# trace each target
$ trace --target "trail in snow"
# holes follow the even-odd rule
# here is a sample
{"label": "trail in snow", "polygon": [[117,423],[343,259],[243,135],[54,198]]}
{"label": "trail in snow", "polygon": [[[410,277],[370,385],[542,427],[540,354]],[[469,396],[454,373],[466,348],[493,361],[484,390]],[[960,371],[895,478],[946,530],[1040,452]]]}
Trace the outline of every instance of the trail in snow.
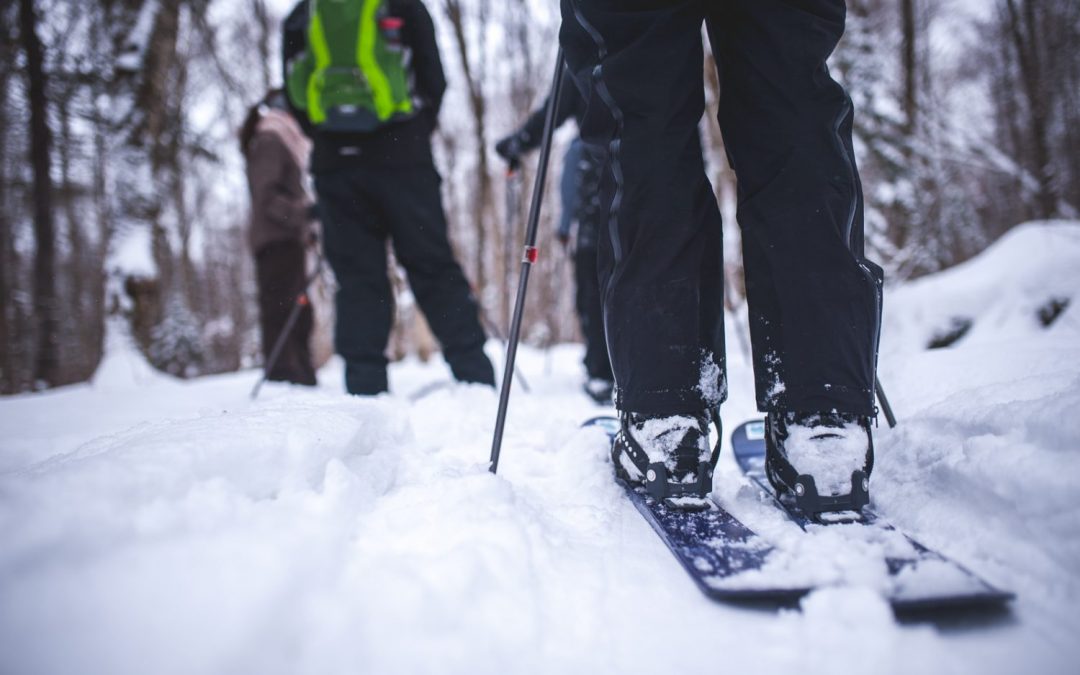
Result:
{"label": "trail in snow", "polygon": [[[108,368],[95,383],[0,401],[0,673],[468,673],[738,671],[825,673],[856,666],[867,672],[1073,672],[1080,650],[1074,638],[1080,630],[1080,523],[1074,513],[1080,498],[1080,313],[1072,305],[1047,329],[1033,314],[1049,297],[1080,297],[1080,224],[1026,225],[964,267],[889,291],[880,373],[902,424],[875,430],[879,457],[872,488],[879,510],[894,523],[1018,595],[1011,618],[978,626],[898,625],[880,595],[879,542],[853,542],[826,528],[804,535],[741,478],[725,446],[715,492],[732,512],[799,562],[798,572],[830,586],[804,599],[800,611],[760,612],[705,601],[612,481],[602,431],[576,429],[579,422],[601,411],[580,392],[579,347],[519,353],[532,394],[514,393],[498,477],[486,471],[497,394],[480,387],[453,385],[409,404],[408,395],[449,376],[444,365],[407,361],[391,369],[392,395],[362,401],[340,393],[340,364],[330,364],[315,391],[270,384],[255,404],[246,399],[256,372],[181,382],[128,368],[131,354],[113,345]],[[726,430],[754,415],[747,361],[733,351],[728,364],[732,393],[722,412]],[[926,341],[960,314],[974,323],[967,335],[949,349],[926,351]]]}

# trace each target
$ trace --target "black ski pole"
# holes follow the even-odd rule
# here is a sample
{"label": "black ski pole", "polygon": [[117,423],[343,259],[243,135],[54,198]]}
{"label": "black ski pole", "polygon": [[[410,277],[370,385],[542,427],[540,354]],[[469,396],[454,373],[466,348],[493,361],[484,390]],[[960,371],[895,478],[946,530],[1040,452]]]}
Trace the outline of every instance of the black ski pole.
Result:
{"label": "black ski pole", "polygon": [[889,427],[894,428],[897,423],[896,419],[887,398],[886,398],[884,390],[879,379],[875,375],[875,384],[876,394]]}
{"label": "black ski pole", "polygon": [[319,252],[314,271],[305,279],[304,286],[300,293],[296,296],[291,311],[281,332],[277,338],[265,365],[262,375],[252,390],[249,398],[253,400],[257,397],[262,385],[266,382],[282,351],[286,341],[293,329],[303,308],[310,304],[310,298],[308,294],[309,287],[322,272],[324,259]]}
{"label": "black ski pole", "polygon": [[562,48],[560,46],[545,117],[545,122],[536,177],[532,196],[515,306],[508,341],[506,359],[492,446],[489,469],[493,473],[497,472],[506,415],[522,321],[527,287],[531,266],[536,262],[538,255],[536,244],[539,217],[551,146],[556,110],[558,109],[564,65]]}

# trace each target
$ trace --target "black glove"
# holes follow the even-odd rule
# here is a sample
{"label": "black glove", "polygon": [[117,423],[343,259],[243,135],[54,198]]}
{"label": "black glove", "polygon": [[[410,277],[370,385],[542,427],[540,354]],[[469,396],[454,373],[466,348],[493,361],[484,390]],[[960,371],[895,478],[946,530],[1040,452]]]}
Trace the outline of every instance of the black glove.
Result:
{"label": "black glove", "polygon": [[518,162],[523,152],[522,143],[518,134],[515,133],[502,139],[496,143],[495,148],[496,153],[505,160],[513,164]]}

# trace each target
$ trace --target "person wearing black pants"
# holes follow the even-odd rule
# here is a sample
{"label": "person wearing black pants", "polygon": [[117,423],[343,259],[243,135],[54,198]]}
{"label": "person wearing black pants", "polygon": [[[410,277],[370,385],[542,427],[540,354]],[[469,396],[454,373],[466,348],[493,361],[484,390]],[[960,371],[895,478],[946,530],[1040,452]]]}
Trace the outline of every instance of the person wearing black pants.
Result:
{"label": "person wearing black pants", "polygon": [[336,300],[338,319],[335,332],[336,348],[346,359],[346,384],[350,394],[376,394],[387,390],[385,350],[392,323],[393,303],[387,265],[386,239],[392,239],[396,257],[407,272],[409,284],[457,380],[494,385],[494,369],[483,351],[485,336],[478,319],[478,308],[450,246],[439,193],[440,178],[432,165],[390,166],[384,165],[315,173],[315,181],[324,231],[324,248],[339,285]]}
{"label": "person wearing black pants", "polygon": [[578,226],[574,256],[576,291],[575,295],[576,309],[586,345],[584,363],[589,379],[586,385],[586,392],[599,402],[610,403],[613,394],[614,380],[604,332],[602,301],[600,293],[598,261],[598,237],[605,211],[600,207],[599,184],[603,169],[601,155],[583,144],[578,161],[578,179],[575,212]]}
{"label": "person wearing black pants", "polygon": [[[314,142],[311,164],[323,227],[323,248],[337,280],[335,346],[346,362],[346,389],[354,395],[372,395],[388,391],[386,347],[392,323],[393,299],[388,277],[386,245],[389,239],[414,293],[457,380],[494,386],[494,369],[482,349],[486,338],[480,324],[478,305],[450,246],[440,192],[440,179],[433,162],[430,137],[435,128],[446,84],[431,17],[420,0],[388,0],[386,7],[400,27],[400,42],[410,50],[415,114],[403,120],[388,122],[371,132],[329,132],[309,124],[303,112],[294,109]],[[286,78],[291,60],[306,48],[309,12],[306,0],[297,5],[284,22],[283,57]]]}
{"label": "person wearing black pants", "polygon": [[[873,462],[869,420],[874,414],[873,390],[881,306],[882,270],[863,256],[862,194],[852,148],[852,105],[844,90],[829,76],[826,61],[843,33],[846,9],[843,0],[562,0],[563,23],[560,37],[575,84],[587,103],[581,129],[585,141],[606,149],[609,165],[601,189],[608,216],[600,237],[600,275],[608,345],[617,384],[616,399],[625,431],[613,452],[619,474],[639,481],[658,462],[702,497],[709,481],[691,479],[711,472],[707,425],[727,393],[724,357],[720,212],[705,173],[697,124],[704,111],[702,23],[706,25],[720,80],[719,120],[730,164],[736,172],[758,408],[768,414],[770,475],[781,492],[792,487],[785,465],[811,467],[807,457],[825,455],[850,482],[853,468],[868,474]],[[817,487],[834,495],[848,490],[845,481],[822,475]]]}
{"label": "person wearing black pants", "polygon": [[[275,343],[286,326],[298,295],[306,289],[306,249],[302,243],[293,241],[277,241],[264,245],[255,255],[262,351],[265,360],[269,359]],[[266,380],[287,382],[311,386],[317,384],[309,342],[314,324],[314,313],[309,303],[301,308],[276,360],[266,375]]]}
{"label": "person wearing black pants", "polygon": [[[565,156],[563,170],[563,212],[557,236],[564,245],[569,241],[571,222],[576,220],[578,225],[574,255],[576,308],[586,348],[584,362],[588,378],[585,385],[585,392],[599,403],[610,403],[614,381],[604,335],[597,261],[598,232],[606,212],[601,206],[598,192],[603,160],[603,150],[590,148],[578,138],[572,143]],[[522,155],[540,146],[548,102],[532,112],[522,127],[498,142],[495,147],[498,154],[512,164],[519,162]],[[557,128],[571,118],[579,121],[585,112],[584,100],[566,73],[563,77],[559,106],[553,122]]]}
{"label": "person wearing black pants", "polygon": [[[283,92],[273,89],[250,110],[240,131],[240,144],[246,163],[246,171],[251,199],[249,241],[255,256],[263,360],[269,361],[275,344],[286,327],[298,295],[306,289],[306,249],[316,232],[312,201],[303,183],[310,145],[292,116],[287,112]],[[317,383],[309,343],[314,321],[312,307],[306,304],[301,309],[266,377],[269,381],[281,381],[311,386]]]}

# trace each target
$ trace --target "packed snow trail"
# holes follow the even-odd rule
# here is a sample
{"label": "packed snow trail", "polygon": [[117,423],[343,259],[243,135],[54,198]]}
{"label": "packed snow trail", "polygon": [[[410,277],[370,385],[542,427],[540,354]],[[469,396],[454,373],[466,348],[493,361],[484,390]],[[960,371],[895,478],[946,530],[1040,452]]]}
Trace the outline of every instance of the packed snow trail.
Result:
{"label": "packed snow trail", "polygon": [[[392,395],[362,400],[341,394],[339,362],[321,372],[319,391],[270,384],[255,404],[245,398],[258,373],[249,372],[182,382],[131,368],[138,358],[112,343],[107,368],[94,383],[0,401],[0,673],[541,673],[617,673],[727,671],[827,673],[856,666],[866,672],[1071,673],[1080,655],[1080,521],[1075,516],[1080,494],[1080,313],[1071,305],[1046,329],[1034,317],[1049,297],[1080,297],[1080,224],[1025,225],[967,266],[897,288],[887,297],[881,376],[902,423],[894,430],[877,428],[878,461],[871,492],[884,517],[1018,596],[1011,615],[993,621],[899,624],[878,594],[879,569],[827,530],[804,535],[741,478],[725,446],[715,492],[733,513],[776,545],[805,554],[805,575],[837,585],[807,596],[799,610],[763,611],[719,605],[703,598],[612,480],[603,434],[577,430],[579,422],[602,411],[579,392],[580,348],[522,349],[519,361],[533,393],[513,393],[499,476],[486,471],[497,393],[481,387],[453,385],[409,404],[407,395],[448,376],[445,366],[408,361],[391,367]],[[725,430],[754,415],[749,367],[734,347],[728,362],[732,394],[723,411]],[[970,333],[948,349],[925,351],[926,342],[954,317],[972,320]],[[1007,278],[1008,286],[995,295],[978,290]]]}

